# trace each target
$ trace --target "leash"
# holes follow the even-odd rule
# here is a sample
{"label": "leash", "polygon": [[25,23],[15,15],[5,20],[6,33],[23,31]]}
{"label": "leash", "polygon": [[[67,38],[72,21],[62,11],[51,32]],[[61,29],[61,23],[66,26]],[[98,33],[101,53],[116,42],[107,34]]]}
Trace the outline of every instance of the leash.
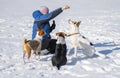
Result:
{"label": "leash", "polygon": [[73,33],[68,35],[67,36],[67,37],[79,34],[80,33]]}

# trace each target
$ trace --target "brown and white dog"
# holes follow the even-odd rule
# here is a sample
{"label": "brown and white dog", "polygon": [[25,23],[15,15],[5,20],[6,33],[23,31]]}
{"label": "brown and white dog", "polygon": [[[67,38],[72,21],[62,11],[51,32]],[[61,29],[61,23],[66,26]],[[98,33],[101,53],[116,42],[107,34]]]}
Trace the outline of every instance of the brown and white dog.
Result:
{"label": "brown and white dog", "polygon": [[33,53],[36,55],[39,55],[40,57],[41,50],[42,40],[42,36],[45,34],[43,30],[37,29],[37,33],[35,39],[33,40],[28,40],[25,38],[23,38],[23,60],[25,64],[24,56],[25,58],[25,54],[27,54],[27,57],[29,61],[31,56],[31,52],[33,49]]}
{"label": "brown and white dog", "polygon": [[66,46],[65,37],[68,35],[63,32],[58,32],[57,34],[56,32],[57,39],[55,52],[54,56],[52,58],[52,65],[57,67],[58,69],[59,70],[61,66],[66,64],[67,60],[66,55],[67,51],[66,48],[67,50]]}
{"label": "brown and white dog", "polygon": [[102,54],[95,50],[95,49],[92,43],[85,37],[80,34],[79,30],[79,26],[81,23],[81,21],[74,21],[70,20],[67,22],[71,25],[72,29],[71,34],[67,36],[70,36],[71,41],[73,46],[68,50],[68,55],[70,51],[73,47],[75,51],[74,50],[75,54],[74,52],[74,57],[78,56],[77,55],[77,48],[81,48],[83,53],[84,54],[88,57],[91,57],[95,54],[103,58],[105,58],[105,55]]}

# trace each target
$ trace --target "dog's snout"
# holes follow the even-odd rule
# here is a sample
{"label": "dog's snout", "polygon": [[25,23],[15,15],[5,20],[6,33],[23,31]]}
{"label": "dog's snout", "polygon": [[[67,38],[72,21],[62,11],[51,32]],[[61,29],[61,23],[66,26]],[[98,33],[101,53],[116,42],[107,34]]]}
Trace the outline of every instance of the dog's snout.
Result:
{"label": "dog's snout", "polygon": [[42,52],[38,52],[38,55],[42,54],[40,53]]}
{"label": "dog's snout", "polygon": [[70,18],[68,21],[69,25],[71,21],[71,20]]}

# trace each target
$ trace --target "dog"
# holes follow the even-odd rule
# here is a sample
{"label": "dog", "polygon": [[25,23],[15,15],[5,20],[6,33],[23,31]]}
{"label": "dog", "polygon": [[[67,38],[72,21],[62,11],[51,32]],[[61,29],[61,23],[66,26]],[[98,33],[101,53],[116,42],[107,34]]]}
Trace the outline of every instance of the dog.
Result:
{"label": "dog", "polygon": [[33,49],[33,54],[38,55],[40,55],[42,42],[42,36],[44,36],[45,32],[43,30],[39,29],[37,29],[37,33],[35,39],[33,40],[28,40],[25,38],[23,38],[23,60],[25,64],[24,56],[25,58],[25,54],[27,54],[27,57],[29,61],[31,56],[31,52]]}
{"label": "dog", "polygon": [[102,54],[95,50],[95,48],[91,42],[85,37],[81,35],[79,31],[79,27],[81,23],[81,21],[76,21],[68,20],[68,23],[71,25],[72,29],[71,34],[68,35],[70,38],[73,46],[68,50],[68,55],[73,47],[74,49],[74,57],[78,56],[77,55],[77,48],[81,48],[83,53],[84,54],[88,57],[91,57],[95,54],[103,58],[105,58],[105,55]]}
{"label": "dog", "polygon": [[65,40],[65,37],[68,35],[63,32],[58,32],[57,34],[56,32],[57,39],[55,52],[54,56],[52,58],[52,65],[57,67],[57,68],[59,71],[61,66],[66,64],[67,60],[66,56],[67,50],[66,51],[67,48]]}

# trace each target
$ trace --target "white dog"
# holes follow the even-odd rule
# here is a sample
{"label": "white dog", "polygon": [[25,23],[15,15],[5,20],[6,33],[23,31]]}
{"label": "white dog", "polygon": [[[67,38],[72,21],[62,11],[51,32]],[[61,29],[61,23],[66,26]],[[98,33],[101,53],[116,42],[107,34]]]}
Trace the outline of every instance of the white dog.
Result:
{"label": "white dog", "polygon": [[69,20],[68,23],[72,26],[72,30],[70,35],[67,36],[70,36],[71,41],[73,46],[68,50],[68,55],[69,53],[73,47],[75,51],[73,52],[75,52],[74,55],[76,58],[77,54],[77,48],[81,48],[83,52],[83,55],[84,53],[87,57],[91,57],[95,54],[96,54],[101,57],[104,58],[105,58],[105,55],[102,54],[95,50],[95,49],[92,43],[85,37],[80,34],[79,30],[79,26],[81,22],[82,21],[75,21]]}

